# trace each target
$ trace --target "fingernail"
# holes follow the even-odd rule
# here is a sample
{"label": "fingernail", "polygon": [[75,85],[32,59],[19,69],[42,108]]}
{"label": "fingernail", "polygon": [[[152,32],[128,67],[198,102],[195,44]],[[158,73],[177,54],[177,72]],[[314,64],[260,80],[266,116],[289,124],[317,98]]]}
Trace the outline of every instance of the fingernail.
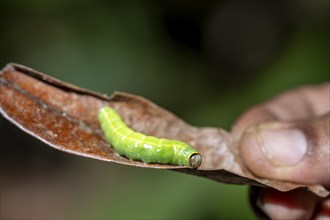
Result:
{"label": "fingernail", "polygon": [[305,136],[302,131],[292,128],[279,128],[278,126],[274,128],[260,128],[258,135],[258,141],[263,151],[271,162],[275,165],[280,166],[291,166],[296,164],[300,162],[307,153],[307,142]]}

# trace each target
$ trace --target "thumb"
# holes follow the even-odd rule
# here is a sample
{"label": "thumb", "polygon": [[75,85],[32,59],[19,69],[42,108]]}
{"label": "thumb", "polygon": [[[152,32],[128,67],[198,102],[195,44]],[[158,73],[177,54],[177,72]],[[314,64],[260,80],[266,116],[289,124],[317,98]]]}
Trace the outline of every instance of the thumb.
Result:
{"label": "thumb", "polygon": [[297,122],[286,122],[278,121],[263,123],[249,128],[243,135],[240,142],[240,150],[242,158],[246,166],[254,173],[259,176],[272,179],[282,180],[304,184],[321,184],[326,187],[330,187],[330,132],[329,128],[330,120],[330,114],[311,119]]}

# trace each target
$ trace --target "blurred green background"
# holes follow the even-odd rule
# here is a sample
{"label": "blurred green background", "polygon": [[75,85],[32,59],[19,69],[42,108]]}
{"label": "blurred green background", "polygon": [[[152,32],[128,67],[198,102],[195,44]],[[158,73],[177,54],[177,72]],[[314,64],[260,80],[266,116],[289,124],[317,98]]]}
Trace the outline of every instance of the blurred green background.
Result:
{"label": "blurred green background", "polygon": [[[81,87],[109,94],[117,90],[141,95],[171,111],[193,125],[222,127],[229,130],[237,117],[248,108],[283,91],[297,86],[328,81],[330,77],[330,61],[329,1],[183,1],[139,1],[135,0],[113,1],[61,1],[57,0],[31,1],[10,1],[0,0],[1,29],[0,62],[2,66],[9,62],[20,63]],[[248,187],[227,185],[206,179],[168,171],[136,168],[78,157],[57,151],[27,135],[0,117],[1,181],[0,210],[2,219],[197,219],[255,219],[248,203]]]}

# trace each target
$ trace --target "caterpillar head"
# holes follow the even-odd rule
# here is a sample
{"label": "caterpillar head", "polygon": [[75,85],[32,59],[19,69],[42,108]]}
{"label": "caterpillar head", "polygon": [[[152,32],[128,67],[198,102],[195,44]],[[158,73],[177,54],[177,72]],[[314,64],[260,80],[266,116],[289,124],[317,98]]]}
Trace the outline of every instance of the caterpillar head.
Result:
{"label": "caterpillar head", "polygon": [[189,164],[191,168],[197,168],[201,165],[202,161],[202,158],[200,154],[199,153],[196,153],[192,154],[189,158]]}

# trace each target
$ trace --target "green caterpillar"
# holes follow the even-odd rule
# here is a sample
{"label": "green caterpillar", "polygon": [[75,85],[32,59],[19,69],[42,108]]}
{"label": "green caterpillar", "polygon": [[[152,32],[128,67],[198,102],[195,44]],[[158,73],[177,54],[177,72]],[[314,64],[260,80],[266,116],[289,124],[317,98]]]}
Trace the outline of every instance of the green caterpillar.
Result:
{"label": "green caterpillar", "polygon": [[130,159],[142,161],[146,163],[152,163],[169,164],[181,166],[190,166],[191,168],[195,168],[199,167],[202,161],[201,155],[193,148],[187,144],[181,141],[158,138],[151,136],[147,136],[141,133],[135,132],[126,125],[118,113],[113,109],[109,107],[102,107],[98,114],[98,118],[107,141],[111,144],[117,153]]}

